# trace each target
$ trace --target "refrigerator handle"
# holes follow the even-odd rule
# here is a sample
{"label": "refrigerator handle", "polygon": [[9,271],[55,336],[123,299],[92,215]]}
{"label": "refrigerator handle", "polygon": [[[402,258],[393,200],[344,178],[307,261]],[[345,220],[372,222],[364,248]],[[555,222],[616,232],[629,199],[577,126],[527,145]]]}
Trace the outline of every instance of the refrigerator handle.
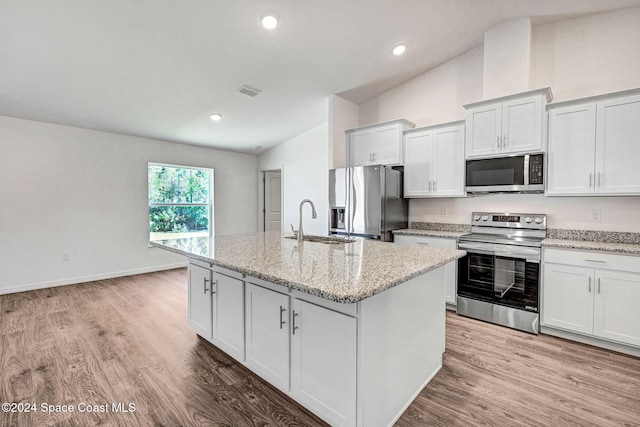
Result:
{"label": "refrigerator handle", "polygon": [[347,195],[348,200],[347,215],[349,223],[347,229],[347,235],[349,236],[353,233],[354,207],[354,203],[355,194],[353,180],[353,169],[348,167],[347,172],[347,191],[348,197]]}

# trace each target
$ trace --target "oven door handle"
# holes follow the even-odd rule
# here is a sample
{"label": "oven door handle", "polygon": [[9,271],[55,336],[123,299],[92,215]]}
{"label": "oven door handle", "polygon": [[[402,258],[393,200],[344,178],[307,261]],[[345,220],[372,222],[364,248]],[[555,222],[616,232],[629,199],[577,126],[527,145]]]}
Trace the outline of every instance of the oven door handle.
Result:
{"label": "oven door handle", "polygon": [[540,263],[538,250],[525,250],[515,251],[495,246],[486,247],[488,246],[483,244],[463,243],[459,243],[457,248],[465,250],[469,253],[484,254],[484,255],[501,256],[519,259],[524,259],[529,262],[534,263]]}

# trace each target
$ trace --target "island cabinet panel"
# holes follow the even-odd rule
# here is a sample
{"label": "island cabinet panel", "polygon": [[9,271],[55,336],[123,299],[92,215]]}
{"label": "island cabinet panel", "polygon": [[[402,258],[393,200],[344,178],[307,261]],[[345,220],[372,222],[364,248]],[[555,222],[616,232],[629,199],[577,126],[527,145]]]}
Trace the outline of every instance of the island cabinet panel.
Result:
{"label": "island cabinet panel", "polygon": [[212,271],[206,268],[190,263],[188,263],[188,320],[190,325],[195,331],[199,335],[208,340],[211,340],[212,332],[212,295],[211,291]]}
{"label": "island cabinet panel", "polygon": [[332,425],[354,426],[356,422],[356,365],[357,319],[299,299],[294,298],[292,312],[292,392],[295,399]]}
{"label": "island cabinet panel", "polygon": [[290,388],[290,345],[289,336],[290,296],[247,282],[246,290],[246,365],[253,371],[283,391],[288,392]]}
{"label": "island cabinet panel", "polygon": [[213,315],[212,342],[237,360],[242,362],[244,359],[245,341],[244,336],[244,281],[231,275],[237,275],[237,273],[224,270],[214,270],[213,275]]}

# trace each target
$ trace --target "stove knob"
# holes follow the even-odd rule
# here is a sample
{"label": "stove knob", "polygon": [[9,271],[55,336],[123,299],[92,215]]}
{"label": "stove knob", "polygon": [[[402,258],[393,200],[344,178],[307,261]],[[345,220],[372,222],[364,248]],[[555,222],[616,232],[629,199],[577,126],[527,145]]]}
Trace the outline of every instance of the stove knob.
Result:
{"label": "stove knob", "polygon": [[543,221],[544,220],[540,217],[536,217],[534,220],[536,224],[541,224]]}
{"label": "stove knob", "polygon": [[530,223],[534,220],[530,217],[526,217],[525,220],[526,223]]}
{"label": "stove knob", "polygon": [[481,219],[483,220],[481,221],[488,221],[489,217],[487,215],[483,215]]}
{"label": "stove knob", "polygon": [[473,220],[475,221],[479,221],[481,218],[481,216],[479,215],[474,215]]}

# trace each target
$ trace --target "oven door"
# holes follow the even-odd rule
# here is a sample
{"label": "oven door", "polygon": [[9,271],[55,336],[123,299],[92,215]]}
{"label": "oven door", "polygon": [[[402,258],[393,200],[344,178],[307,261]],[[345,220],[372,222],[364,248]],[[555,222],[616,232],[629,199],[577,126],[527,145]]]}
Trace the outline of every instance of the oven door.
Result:
{"label": "oven door", "polygon": [[539,248],[520,247],[509,245],[460,242],[458,247],[466,251],[467,255],[458,260],[458,295],[487,302],[534,312],[539,312],[539,292],[540,252]]}

